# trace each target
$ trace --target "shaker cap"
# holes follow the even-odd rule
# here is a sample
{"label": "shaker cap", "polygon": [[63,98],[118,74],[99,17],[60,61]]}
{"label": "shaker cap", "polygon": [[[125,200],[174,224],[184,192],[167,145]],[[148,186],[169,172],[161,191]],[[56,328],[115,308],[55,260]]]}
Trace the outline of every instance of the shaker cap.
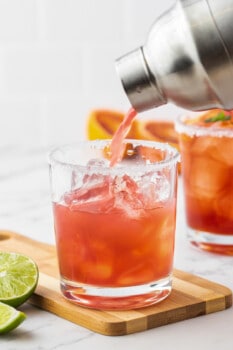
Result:
{"label": "shaker cap", "polygon": [[143,47],[141,47],[123,56],[116,60],[116,68],[122,83],[123,87],[132,106],[137,112],[141,112],[164,104],[167,102],[166,100],[159,90],[158,86],[156,84],[156,79],[150,71],[147,64],[143,51]]}

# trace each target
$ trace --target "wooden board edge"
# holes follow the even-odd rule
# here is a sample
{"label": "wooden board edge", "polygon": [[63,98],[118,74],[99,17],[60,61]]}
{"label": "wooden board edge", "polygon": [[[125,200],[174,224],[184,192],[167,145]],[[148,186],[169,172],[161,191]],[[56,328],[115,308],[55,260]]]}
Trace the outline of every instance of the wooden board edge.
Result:
{"label": "wooden board edge", "polygon": [[200,286],[201,287],[208,288],[210,287],[217,292],[218,292],[223,295],[226,299],[226,304],[229,305],[228,307],[232,306],[232,290],[224,285],[221,284],[210,280],[205,277],[205,278],[182,270],[176,269],[174,269],[174,276],[178,278],[182,279]]}
{"label": "wooden board edge", "polygon": [[90,318],[87,323],[87,317],[79,317],[77,322],[77,318],[70,313],[63,313],[64,310],[60,311],[57,303],[55,303],[51,300],[46,300],[41,296],[37,294],[33,294],[28,301],[31,305],[41,308],[41,309],[52,313],[59,317],[60,317],[77,325],[85,328],[90,330],[90,331],[98,333],[102,335],[109,336],[118,336],[127,335],[127,323],[123,320],[117,320],[114,322],[99,320],[93,323],[89,324]]}

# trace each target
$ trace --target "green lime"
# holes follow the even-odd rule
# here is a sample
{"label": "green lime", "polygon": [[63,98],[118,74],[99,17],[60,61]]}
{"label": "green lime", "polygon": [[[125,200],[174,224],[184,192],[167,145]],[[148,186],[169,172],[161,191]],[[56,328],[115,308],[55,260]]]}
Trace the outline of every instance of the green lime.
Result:
{"label": "green lime", "polygon": [[19,311],[14,308],[10,306],[0,302],[0,334],[3,334],[8,332],[14,329],[25,320],[26,316],[23,312]]}
{"label": "green lime", "polygon": [[17,253],[0,251],[0,301],[11,306],[16,307],[20,305],[26,301],[32,294],[37,286],[39,274],[37,265],[32,259],[24,255]]}

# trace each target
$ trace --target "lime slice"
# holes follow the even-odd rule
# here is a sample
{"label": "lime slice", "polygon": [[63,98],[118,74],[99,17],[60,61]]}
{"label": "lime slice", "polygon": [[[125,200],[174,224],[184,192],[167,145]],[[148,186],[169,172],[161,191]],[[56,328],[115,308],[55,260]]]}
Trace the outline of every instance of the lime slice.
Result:
{"label": "lime slice", "polygon": [[26,316],[23,312],[19,311],[14,308],[10,306],[0,302],[0,334],[3,334],[8,332],[14,329],[25,320]]}
{"label": "lime slice", "polygon": [[11,306],[16,307],[20,305],[26,301],[32,294],[37,286],[39,274],[37,265],[33,260],[26,256],[18,253],[6,252],[0,251],[0,301]]}

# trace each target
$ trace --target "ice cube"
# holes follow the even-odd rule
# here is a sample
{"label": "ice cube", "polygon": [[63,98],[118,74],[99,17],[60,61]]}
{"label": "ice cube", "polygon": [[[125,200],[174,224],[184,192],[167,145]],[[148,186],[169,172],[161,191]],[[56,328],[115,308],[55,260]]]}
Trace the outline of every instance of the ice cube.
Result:
{"label": "ice cube", "polygon": [[82,184],[83,177],[82,174],[81,174],[75,170],[73,170],[71,176],[71,190],[73,190],[81,186]]}
{"label": "ice cube", "polygon": [[[101,188],[103,181],[104,183],[104,175],[100,174],[97,174],[97,172],[96,167],[100,167],[100,168],[105,165],[105,164],[104,160],[98,159],[92,159],[88,161],[87,166],[86,174],[84,176],[83,173],[76,169],[73,170],[71,176],[71,190],[74,191],[82,188],[83,192],[83,194],[87,192],[88,192],[88,188],[96,187],[100,186]],[[79,195],[81,195],[81,192],[79,192]]]}
{"label": "ice cube", "polygon": [[75,190],[75,198],[76,196],[78,200],[89,200],[92,198],[98,197],[102,197],[107,194],[109,193],[109,178],[110,177],[99,174],[94,174],[90,175],[85,175],[83,179],[83,183],[82,186]]}
{"label": "ice cube", "polygon": [[212,137],[204,136],[197,136],[199,137],[194,137],[193,140],[192,144],[189,146],[190,152],[193,156],[198,156],[204,153],[207,155],[208,154],[212,154],[213,148],[215,148],[216,147],[215,142]]}
{"label": "ice cube", "polygon": [[114,198],[114,206],[116,209],[120,209],[124,211],[127,216],[132,217],[137,217],[138,215],[138,210],[143,208],[143,204],[141,200],[141,197],[138,192],[138,186],[136,182],[130,177],[128,175],[124,175],[122,176],[116,176],[113,180],[111,184],[111,191],[112,195]]}
{"label": "ice cube", "polygon": [[144,175],[141,178],[139,185],[141,196],[143,203],[144,208],[153,208],[158,205],[159,202],[162,202],[167,200],[170,196],[171,186],[169,181],[166,175],[162,173],[159,173],[149,172]]}
{"label": "ice cube", "polygon": [[132,178],[127,175],[122,175],[124,176],[115,176],[111,184],[111,189],[113,194],[116,194],[122,192],[133,195],[137,192],[138,188],[137,184],[136,183]]}
{"label": "ice cube", "polygon": [[213,158],[225,164],[230,167],[231,166],[233,166],[233,155],[232,157],[233,151],[233,138],[222,137],[220,138],[216,138],[219,139],[214,150],[213,151]]}
{"label": "ice cube", "polygon": [[128,175],[116,175],[118,176],[105,175],[98,173],[94,173],[93,167],[90,172],[84,175],[82,185],[64,196],[64,200],[71,210],[87,211],[97,213],[104,212],[106,213],[112,210],[119,210],[125,213],[126,216],[136,219],[146,209],[153,208],[163,201],[168,199],[170,195],[170,184],[164,173],[155,174],[149,172],[141,177],[137,176],[135,180]]}
{"label": "ice cube", "polygon": [[106,161],[104,159],[100,159],[96,158],[98,159],[90,159],[87,163],[87,168],[88,170],[86,171],[90,170],[94,167],[102,167],[106,166]]}
{"label": "ice cube", "polygon": [[219,192],[223,190],[227,184],[229,180],[229,174],[228,167],[221,163],[216,160],[210,159],[203,155],[203,157],[194,157],[192,160],[189,173],[185,175],[188,187],[186,191],[197,197],[202,198],[215,198]]}
{"label": "ice cube", "polygon": [[211,158],[227,165],[228,166],[233,166],[233,159],[232,155],[233,151],[233,138],[231,137],[215,137],[201,136],[197,138],[196,138],[191,147],[191,154],[193,155],[200,156],[204,153],[206,157]]}
{"label": "ice cube", "polygon": [[90,174],[85,174],[83,177],[82,185],[69,193],[64,195],[64,201],[68,206],[69,204],[70,210],[76,211],[74,210],[93,212],[105,212],[109,210],[113,204],[113,198],[110,192],[110,184],[112,180],[110,176],[97,173],[92,173]]}

